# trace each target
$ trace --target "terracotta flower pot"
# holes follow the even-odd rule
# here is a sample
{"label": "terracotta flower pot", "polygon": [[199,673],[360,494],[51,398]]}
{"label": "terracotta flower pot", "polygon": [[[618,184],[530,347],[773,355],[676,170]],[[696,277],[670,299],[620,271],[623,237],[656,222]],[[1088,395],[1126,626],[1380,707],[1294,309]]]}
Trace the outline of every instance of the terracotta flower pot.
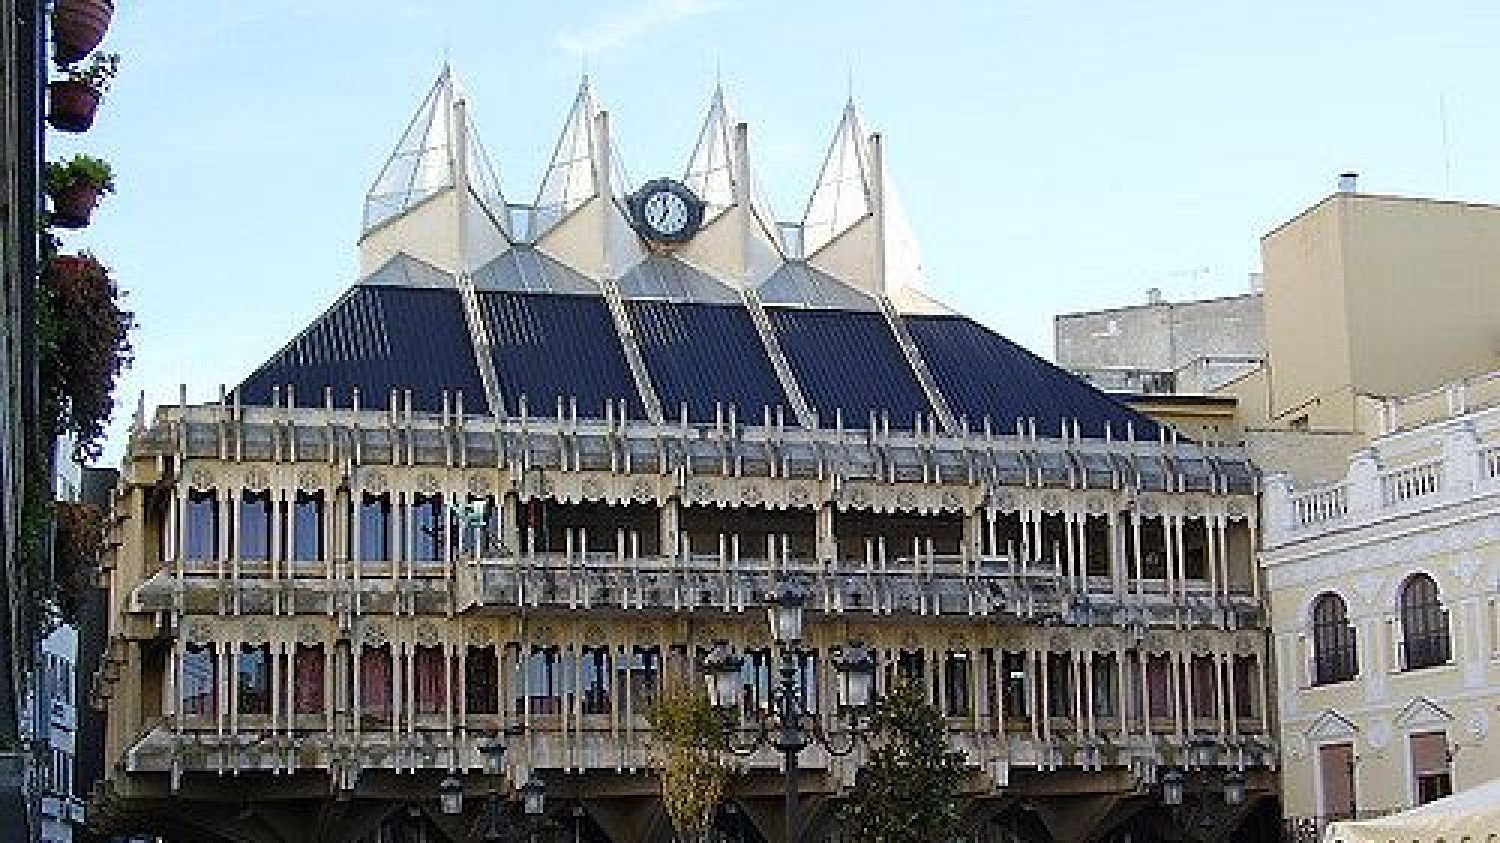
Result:
{"label": "terracotta flower pot", "polygon": [[56,129],[69,132],[85,132],[91,127],[100,98],[99,92],[86,83],[70,80],[62,80],[49,83],[48,122]]}
{"label": "terracotta flower pot", "polygon": [[110,22],[114,8],[112,0],[56,0],[52,15],[54,50],[54,59],[58,65],[72,64],[87,55],[101,42]]}
{"label": "terracotta flower pot", "polygon": [[89,225],[91,214],[99,199],[99,190],[97,186],[89,183],[81,183],[70,186],[52,195],[53,208],[51,218],[52,224],[64,228],[82,228]]}

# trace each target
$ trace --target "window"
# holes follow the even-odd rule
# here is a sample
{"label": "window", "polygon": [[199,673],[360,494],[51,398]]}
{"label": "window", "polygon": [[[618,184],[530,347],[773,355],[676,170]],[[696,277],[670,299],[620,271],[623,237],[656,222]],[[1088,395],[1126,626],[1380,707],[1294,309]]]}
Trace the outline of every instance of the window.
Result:
{"label": "window", "polygon": [[586,715],[608,715],[611,709],[610,678],[610,655],[607,647],[583,647],[581,656],[582,662],[583,686],[582,713]]}
{"label": "window", "polygon": [[265,715],[270,713],[271,703],[271,658],[269,645],[248,645],[242,645],[239,655],[237,669],[238,711],[245,715]]}
{"label": "window", "polygon": [[359,508],[358,524],[360,547],[360,559],[366,561],[385,561],[390,559],[390,503],[388,495],[377,495],[363,494]]}
{"label": "window", "polygon": [[1028,714],[1026,653],[1005,652],[1002,656],[1002,665],[1004,688],[1004,716],[1008,718],[1026,718]]}
{"label": "window", "polygon": [[1048,714],[1055,719],[1059,717],[1071,718],[1073,713],[1072,671],[1069,655],[1064,653],[1049,653],[1046,661],[1048,672]]}
{"label": "window", "polygon": [[296,493],[293,529],[293,560],[298,561],[322,561],[324,557],[323,522],[324,514],[323,494],[319,492],[300,492]]}
{"label": "window", "polygon": [[1172,669],[1169,657],[1164,655],[1154,655],[1147,658],[1146,673],[1149,717],[1153,719],[1164,719],[1173,717],[1170,674]]}
{"label": "window", "polygon": [[493,649],[489,647],[469,647],[465,661],[465,694],[467,712],[474,714],[497,714],[498,674],[498,660]]}
{"label": "window", "polygon": [[181,689],[182,711],[183,715],[211,715],[215,713],[216,691],[216,662],[214,648],[210,645],[189,645],[184,652],[181,670]]}
{"label": "window", "polygon": [[1257,659],[1253,656],[1236,656],[1233,661],[1233,678],[1235,697],[1235,716],[1240,719],[1253,719],[1256,715],[1258,687],[1257,682]]}
{"label": "window", "polygon": [[1452,791],[1450,754],[1444,731],[1411,735],[1409,741],[1416,799],[1417,804],[1423,804],[1450,795]]}
{"label": "window", "polygon": [[798,655],[798,688],[802,703],[807,710],[814,713],[818,712],[817,661],[818,657],[817,650],[807,650]]}
{"label": "window", "polygon": [[1217,697],[1216,692],[1216,663],[1212,656],[1193,656],[1191,660],[1192,680],[1192,713],[1195,718],[1211,718],[1216,716]]}
{"label": "window", "polygon": [[412,507],[413,544],[414,560],[419,561],[437,561],[442,558],[443,546],[443,526],[442,499],[440,495],[426,496],[417,494]]}
{"label": "window", "polygon": [[315,645],[297,645],[294,656],[294,668],[293,709],[296,714],[316,714],[324,712],[324,650],[321,644]]}
{"label": "window", "polygon": [[416,709],[418,714],[438,714],[443,712],[445,704],[446,678],[445,656],[442,647],[417,645],[413,651],[413,669],[415,677]]}
{"label": "window", "polygon": [[1118,673],[1114,654],[1096,654],[1091,662],[1092,675],[1090,683],[1093,712],[1096,717],[1114,717],[1117,713],[1116,698],[1116,685]]}
{"label": "window", "polygon": [[530,699],[530,711],[534,716],[556,716],[561,714],[561,656],[557,647],[546,647],[534,646],[526,659],[524,680],[526,692]]}
{"label": "window", "polygon": [[1164,521],[1161,517],[1145,517],[1140,520],[1140,535],[1141,575],[1143,579],[1163,579],[1167,576],[1166,555],[1166,537]]}
{"label": "window", "polygon": [[661,659],[659,648],[653,647],[635,646],[632,651],[632,659],[628,667],[631,698],[635,712],[643,712],[654,698],[660,683]]}
{"label": "window", "polygon": [[1208,536],[1206,521],[1202,518],[1190,518],[1183,523],[1183,574],[1186,579],[1207,580],[1208,562],[1207,558]]}
{"label": "window", "polygon": [[271,500],[269,492],[246,491],[242,493],[238,523],[240,557],[245,560],[254,561],[264,561],[270,559],[272,522],[271,511]]}
{"label": "window", "polygon": [[1106,577],[1110,575],[1111,534],[1108,517],[1099,515],[1089,515],[1085,521],[1086,571],[1088,575]]}
{"label": "window", "polygon": [[377,647],[364,645],[361,652],[359,676],[360,684],[359,700],[362,714],[367,717],[386,718],[391,715],[393,695],[393,677],[391,648],[388,644]]}
{"label": "window", "polygon": [[1403,669],[1411,670],[1446,664],[1450,657],[1450,644],[1447,612],[1441,602],[1436,582],[1429,575],[1418,573],[1408,578],[1402,588],[1400,595],[1400,614],[1403,637],[1402,643]]}
{"label": "window", "polygon": [[219,529],[217,495],[212,491],[191,491],[188,496],[184,540],[184,555],[186,560],[203,561],[210,561],[218,558],[218,539]]}
{"label": "window", "polygon": [[741,704],[746,711],[767,710],[771,707],[772,679],[771,654],[769,649],[746,651],[741,672],[742,693]]}
{"label": "window", "polygon": [[968,716],[971,712],[970,699],[970,660],[968,654],[963,652],[954,652],[947,655],[944,666],[944,712],[947,716],[956,717]]}
{"label": "window", "polygon": [[898,655],[896,666],[897,675],[900,680],[920,684],[924,676],[924,655],[922,651],[909,651],[903,650]]}
{"label": "window", "polygon": [[1358,667],[1355,630],[1347,620],[1346,605],[1342,597],[1331,591],[1318,596],[1313,607],[1314,685],[1322,685],[1351,680],[1358,674]]}

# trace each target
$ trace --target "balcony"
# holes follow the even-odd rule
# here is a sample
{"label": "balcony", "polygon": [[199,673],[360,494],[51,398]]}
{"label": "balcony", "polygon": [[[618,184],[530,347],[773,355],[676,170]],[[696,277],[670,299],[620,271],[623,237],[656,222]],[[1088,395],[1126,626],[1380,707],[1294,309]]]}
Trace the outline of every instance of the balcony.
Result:
{"label": "balcony", "polygon": [[[1471,410],[1461,401],[1453,405],[1456,414],[1418,427],[1395,430],[1373,439],[1370,446],[1352,455],[1347,473],[1341,481],[1298,490],[1289,475],[1277,474],[1266,477],[1264,500],[1266,546],[1271,549],[1293,542],[1464,502],[1500,492],[1500,405]],[[1500,374],[1491,379],[1500,385]]]}

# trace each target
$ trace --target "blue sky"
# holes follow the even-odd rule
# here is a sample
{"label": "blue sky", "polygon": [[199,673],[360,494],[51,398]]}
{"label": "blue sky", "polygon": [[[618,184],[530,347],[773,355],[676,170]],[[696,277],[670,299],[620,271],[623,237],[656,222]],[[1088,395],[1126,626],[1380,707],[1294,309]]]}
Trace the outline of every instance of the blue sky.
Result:
{"label": "blue sky", "polygon": [[[1359,170],[1365,191],[1500,201],[1499,4],[1492,2],[1045,2],[752,2],[748,0],[636,0],[544,3],[261,0],[245,3],[156,0],[121,4],[105,47],[123,54],[122,76],[86,136],[49,138],[55,153],[90,151],[114,162],[120,191],[99,208],[94,226],[65,240],[112,264],[138,315],[137,363],[123,385],[127,415],[141,389],[150,404],[174,400],[181,381],[197,401],[244,377],[352,283],[362,196],[446,57],[456,68],[509,200],[529,202],[585,66],[612,116],[615,140],[634,180],[682,173],[717,74],[750,131],[754,162],[780,217],[798,218],[850,86],[870,128],[886,134],[889,160],[925,255],[931,293],[1046,356],[1051,354],[1051,317],[1056,313],[1141,302],[1150,286],[1174,298],[1239,293],[1258,266],[1258,236],[1330,191],[1338,171]],[[120,417],[107,460],[120,452]]]}

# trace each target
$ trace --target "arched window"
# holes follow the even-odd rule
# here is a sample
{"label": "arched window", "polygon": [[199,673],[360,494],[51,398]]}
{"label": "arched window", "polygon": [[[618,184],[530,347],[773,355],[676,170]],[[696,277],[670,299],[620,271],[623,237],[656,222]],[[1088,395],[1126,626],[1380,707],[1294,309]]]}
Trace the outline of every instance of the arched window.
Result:
{"label": "arched window", "polygon": [[1402,636],[1403,669],[1410,670],[1446,664],[1450,657],[1450,643],[1447,612],[1442,604],[1436,582],[1428,574],[1418,573],[1407,578],[1400,591],[1400,609]]}
{"label": "arched window", "polygon": [[1319,596],[1313,606],[1314,684],[1320,685],[1351,680],[1358,674],[1358,668],[1355,630],[1348,621],[1346,604],[1338,594],[1328,592]]}

